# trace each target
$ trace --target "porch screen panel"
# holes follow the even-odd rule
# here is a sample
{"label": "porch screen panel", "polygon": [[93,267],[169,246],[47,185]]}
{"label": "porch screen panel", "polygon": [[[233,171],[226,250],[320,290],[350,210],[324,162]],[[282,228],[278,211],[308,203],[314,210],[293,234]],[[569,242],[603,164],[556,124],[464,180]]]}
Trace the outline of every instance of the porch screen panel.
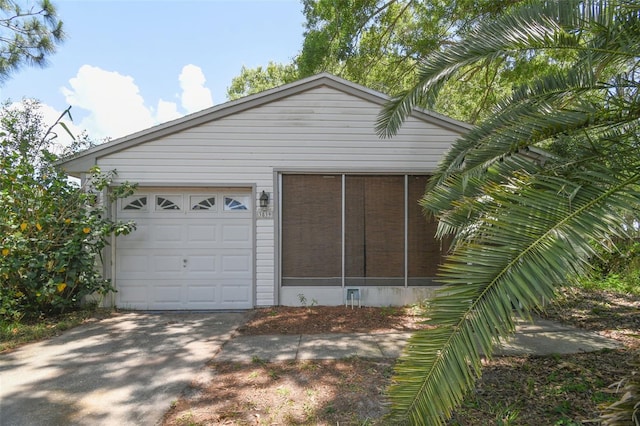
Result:
{"label": "porch screen panel", "polygon": [[347,176],[345,196],[346,205],[345,218],[345,284],[358,286],[369,285],[404,285],[404,176]]}
{"label": "porch screen panel", "polygon": [[443,253],[447,246],[447,242],[441,242],[435,238],[437,223],[434,219],[427,220],[423,213],[423,208],[417,202],[423,197],[429,176],[408,176],[408,285],[435,285],[433,279],[436,275],[439,265],[443,259]]}
{"label": "porch screen panel", "polygon": [[342,222],[341,203],[342,181],[340,175],[282,175],[282,285],[342,285]]}

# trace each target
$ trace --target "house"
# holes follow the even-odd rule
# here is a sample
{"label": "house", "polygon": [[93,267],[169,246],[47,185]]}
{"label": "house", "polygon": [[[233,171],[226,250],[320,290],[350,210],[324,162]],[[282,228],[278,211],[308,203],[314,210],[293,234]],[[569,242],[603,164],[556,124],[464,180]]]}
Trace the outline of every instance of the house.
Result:
{"label": "house", "polygon": [[394,138],[380,139],[373,128],[387,96],[325,73],[221,105],[94,147],[60,163],[70,175],[82,178],[96,164],[104,171],[116,169],[118,182],[127,181],[139,184],[136,194],[109,207],[117,219],[135,220],[138,229],[130,235],[114,238],[103,272],[118,289],[110,302],[121,308],[156,310],[244,309],[260,306],[305,304],[343,305],[347,295],[370,307],[411,303],[429,296],[434,288],[433,278],[441,258],[441,244],[433,239],[435,225],[425,221],[418,203],[430,174],[451,144],[471,126],[428,111],[415,110]]}

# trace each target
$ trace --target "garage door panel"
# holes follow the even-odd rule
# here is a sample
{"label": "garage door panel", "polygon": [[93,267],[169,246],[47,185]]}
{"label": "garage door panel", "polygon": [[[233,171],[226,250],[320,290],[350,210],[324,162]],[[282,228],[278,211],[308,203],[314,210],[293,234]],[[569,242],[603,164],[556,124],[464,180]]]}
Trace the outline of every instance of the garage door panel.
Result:
{"label": "garage door panel", "polygon": [[144,280],[130,280],[127,286],[118,289],[118,297],[122,300],[127,302],[119,305],[120,308],[127,309],[146,309],[148,302],[148,281]]}
{"label": "garage door panel", "polygon": [[130,251],[128,254],[126,249],[122,249],[117,259],[118,272],[127,273],[139,273],[144,274],[149,272],[148,256],[135,254]]}
{"label": "garage door panel", "polygon": [[[131,235],[118,237],[116,241],[116,297],[118,306],[131,309],[167,309],[243,309],[252,307],[253,291],[253,262],[254,230],[251,210],[224,210],[221,205],[225,191],[195,190],[171,189],[147,189],[129,199],[126,204],[119,204],[119,219],[136,221],[137,229]],[[250,207],[251,193],[234,190],[235,198],[243,200]],[[150,205],[137,208],[141,203],[145,196]],[[196,201],[197,210],[186,202]]]}
{"label": "garage door panel", "polygon": [[179,224],[157,224],[152,226],[150,234],[149,242],[164,243],[181,243],[184,239],[184,226]]}
{"label": "garage door panel", "polygon": [[166,276],[166,274],[182,274],[183,264],[183,256],[179,254],[177,255],[153,255],[153,263],[154,267],[152,271],[150,271],[152,274],[159,273]]}
{"label": "garage door panel", "polygon": [[245,247],[250,246],[251,242],[251,232],[250,225],[246,224],[222,224],[222,239],[225,244],[233,243],[237,246]]}
{"label": "garage door panel", "polygon": [[235,303],[249,303],[250,299],[250,294],[248,289],[244,287],[236,285],[232,282],[228,282],[222,285],[221,292],[221,303],[228,303],[226,304]]}
{"label": "garage door panel", "polygon": [[194,225],[187,225],[186,227],[188,236],[187,241],[191,243],[198,242],[203,242],[211,244],[217,241],[217,224],[196,224]]}
{"label": "garage door panel", "polygon": [[217,288],[208,283],[203,285],[190,285],[187,290],[187,298],[186,302],[190,305],[195,304],[215,303],[218,299],[217,294]]}
{"label": "garage door panel", "polygon": [[222,255],[222,271],[223,275],[235,275],[240,274],[245,275],[250,273],[251,269],[251,256],[244,254],[238,254],[236,255]]}
{"label": "garage door panel", "polygon": [[154,285],[151,299],[154,303],[159,304],[159,303],[181,305],[182,303],[182,286],[177,282],[173,284]]}
{"label": "garage door panel", "polygon": [[187,268],[189,272],[194,273],[216,273],[219,268],[216,266],[219,257],[214,255],[195,255],[187,257]]}

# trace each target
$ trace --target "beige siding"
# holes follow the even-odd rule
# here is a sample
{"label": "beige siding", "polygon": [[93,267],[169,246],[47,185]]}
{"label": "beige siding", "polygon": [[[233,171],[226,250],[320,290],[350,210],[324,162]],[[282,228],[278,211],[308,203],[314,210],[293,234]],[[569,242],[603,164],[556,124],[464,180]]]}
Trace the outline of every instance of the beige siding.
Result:
{"label": "beige siding", "polygon": [[[380,140],[373,129],[381,106],[350,94],[325,86],[317,88],[250,109],[102,157],[97,162],[103,170],[117,169],[118,179],[145,184],[240,186],[255,186],[257,198],[263,189],[270,193],[274,206],[274,171],[429,171],[433,170],[444,152],[459,135],[448,129],[414,118],[409,119],[395,138]],[[274,243],[274,220],[257,219],[256,228],[256,305],[271,305],[278,302],[274,299],[275,254]]]}

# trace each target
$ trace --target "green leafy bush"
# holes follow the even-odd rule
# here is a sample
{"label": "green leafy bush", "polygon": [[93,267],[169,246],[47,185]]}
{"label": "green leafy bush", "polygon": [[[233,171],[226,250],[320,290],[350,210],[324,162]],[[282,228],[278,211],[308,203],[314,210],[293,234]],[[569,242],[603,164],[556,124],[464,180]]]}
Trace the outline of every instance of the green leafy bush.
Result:
{"label": "green leafy bush", "polygon": [[636,294],[640,294],[640,242],[636,239],[630,238],[629,240],[617,241],[608,252],[600,248],[597,255],[592,258],[591,262],[593,269],[589,275],[578,277],[577,281],[580,286],[589,289],[595,289],[615,291],[621,293]]}
{"label": "green leafy bush", "polygon": [[[103,173],[95,169],[83,187],[69,181],[66,175],[54,165],[56,158],[47,148],[52,144],[50,130],[45,130],[37,110],[37,104],[28,103],[19,111],[5,107],[0,118],[0,124],[5,133],[0,136],[0,148],[3,154],[0,165],[0,318],[16,319],[62,312],[78,305],[85,296],[94,294],[103,295],[113,290],[109,281],[103,278],[98,268],[102,251],[111,235],[126,234],[134,229],[133,223],[113,222],[106,213],[105,206],[112,200],[104,198],[115,172]],[[131,194],[132,185],[122,185],[109,192],[111,198]]]}

